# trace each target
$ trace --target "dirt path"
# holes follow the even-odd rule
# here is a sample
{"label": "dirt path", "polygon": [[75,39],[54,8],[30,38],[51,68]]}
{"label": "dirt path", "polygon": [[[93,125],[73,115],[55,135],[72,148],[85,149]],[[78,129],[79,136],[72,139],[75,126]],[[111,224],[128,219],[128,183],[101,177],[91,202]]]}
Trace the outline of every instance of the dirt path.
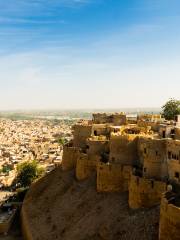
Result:
{"label": "dirt path", "polygon": [[17,215],[12,226],[12,227],[9,232],[6,236],[2,234],[0,236],[0,240],[23,240],[21,233],[19,218],[19,215]]}

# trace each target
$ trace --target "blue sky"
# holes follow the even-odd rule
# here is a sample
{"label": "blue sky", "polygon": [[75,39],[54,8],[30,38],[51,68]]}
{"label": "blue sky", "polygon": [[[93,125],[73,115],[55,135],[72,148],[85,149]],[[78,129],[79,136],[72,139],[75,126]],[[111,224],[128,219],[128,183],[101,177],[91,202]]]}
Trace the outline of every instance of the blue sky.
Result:
{"label": "blue sky", "polygon": [[180,80],[180,0],[60,0],[0,0],[0,109],[28,109],[97,108],[157,107],[161,106],[169,97],[179,98]]}

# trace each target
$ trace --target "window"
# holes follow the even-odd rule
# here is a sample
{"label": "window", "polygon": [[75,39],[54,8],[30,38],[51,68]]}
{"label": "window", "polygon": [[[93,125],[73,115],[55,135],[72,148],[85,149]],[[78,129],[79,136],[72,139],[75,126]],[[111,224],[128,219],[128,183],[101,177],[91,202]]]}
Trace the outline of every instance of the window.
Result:
{"label": "window", "polygon": [[97,136],[97,131],[95,129],[94,134],[94,136]]}
{"label": "window", "polygon": [[168,151],[168,159],[171,159],[171,153],[172,152]]}
{"label": "window", "polygon": [[113,156],[111,160],[113,161],[111,162],[115,162],[115,158]]}
{"label": "window", "polygon": [[175,134],[175,129],[172,129],[171,132],[171,134]]}
{"label": "window", "polygon": [[166,136],[166,132],[164,130],[162,133],[162,137],[165,138]]}
{"label": "window", "polygon": [[179,178],[179,173],[177,172],[175,172],[175,178]]}

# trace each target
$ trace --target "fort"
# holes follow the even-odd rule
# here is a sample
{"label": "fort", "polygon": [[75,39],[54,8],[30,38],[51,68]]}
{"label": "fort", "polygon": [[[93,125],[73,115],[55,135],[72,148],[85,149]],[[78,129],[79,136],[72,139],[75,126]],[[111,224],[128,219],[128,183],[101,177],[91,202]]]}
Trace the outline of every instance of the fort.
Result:
{"label": "fort", "polygon": [[[81,121],[73,126],[73,139],[68,144],[64,145],[64,149],[62,161],[62,169],[64,172],[75,169],[75,177],[77,181],[85,181],[93,175],[96,175],[96,191],[98,192],[114,193],[112,192],[121,193],[128,192],[128,204],[130,209],[150,208],[159,205],[161,209],[159,233],[159,239],[162,240],[166,239],[171,240],[180,239],[180,144],[180,118],[178,115],[175,120],[170,122],[162,118],[161,115],[145,114],[137,116],[136,120],[129,120],[127,115],[123,113],[108,114],[104,113],[98,113],[93,115],[92,121]],[[26,219],[25,207],[23,207],[22,215],[22,219]],[[29,233],[24,228],[25,236]],[[28,236],[24,239],[31,239]]]}
{"label": "fort", "polygon": [[74,139],[71,146],[64,146],[64,154],[62,164],[65,169],[76,168],[76,179],[81,180],[88,178],[94,171],[97,177],[96,184],[97,192],[129,192],[129,205],[130,209],[147,208],[160,204],[161,208],[160,224],[159,239],[179,239],[180,229],[180,220],[179,209],[177,203],[180,199],[176,192],[176,202],[169,197],[174,195],[177,190],[180,183],[180,140],[179,115],[174,122],[169,122],[162,118],[161,115],[145,114],[137,117],[137,121],[132,123],[128,121],[128,117],[124,113],[114,114],[99,113],[93,115],[92,121],[77,123],[74,127]]}

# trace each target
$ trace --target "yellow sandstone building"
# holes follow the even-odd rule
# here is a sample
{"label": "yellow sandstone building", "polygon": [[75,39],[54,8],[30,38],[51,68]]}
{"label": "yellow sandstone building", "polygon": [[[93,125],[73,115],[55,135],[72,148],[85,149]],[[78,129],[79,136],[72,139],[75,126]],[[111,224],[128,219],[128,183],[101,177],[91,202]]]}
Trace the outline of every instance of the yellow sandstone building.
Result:
{"label": "yellow sandstone building", "polygon": [[159,235],[159,240],[173,240],[180,239],[180,128],[179,117],[174,121],[168,122],[159,115],[139,115],[135,121],[131,119],[123,113],[109,114],[103,113],[93,114],[93,121],[82,121],[76,124],[73,128],[73,140],[64,146],[64,150],[62,164],[62,169],[65,171],[75,168],[76,176],[77,180],[84,180],[94,173],[97,177],[97,191],[102,192],[120,192],[129,191],[129,207],[133,209],[146,208],[161,204],[160,224]]}

